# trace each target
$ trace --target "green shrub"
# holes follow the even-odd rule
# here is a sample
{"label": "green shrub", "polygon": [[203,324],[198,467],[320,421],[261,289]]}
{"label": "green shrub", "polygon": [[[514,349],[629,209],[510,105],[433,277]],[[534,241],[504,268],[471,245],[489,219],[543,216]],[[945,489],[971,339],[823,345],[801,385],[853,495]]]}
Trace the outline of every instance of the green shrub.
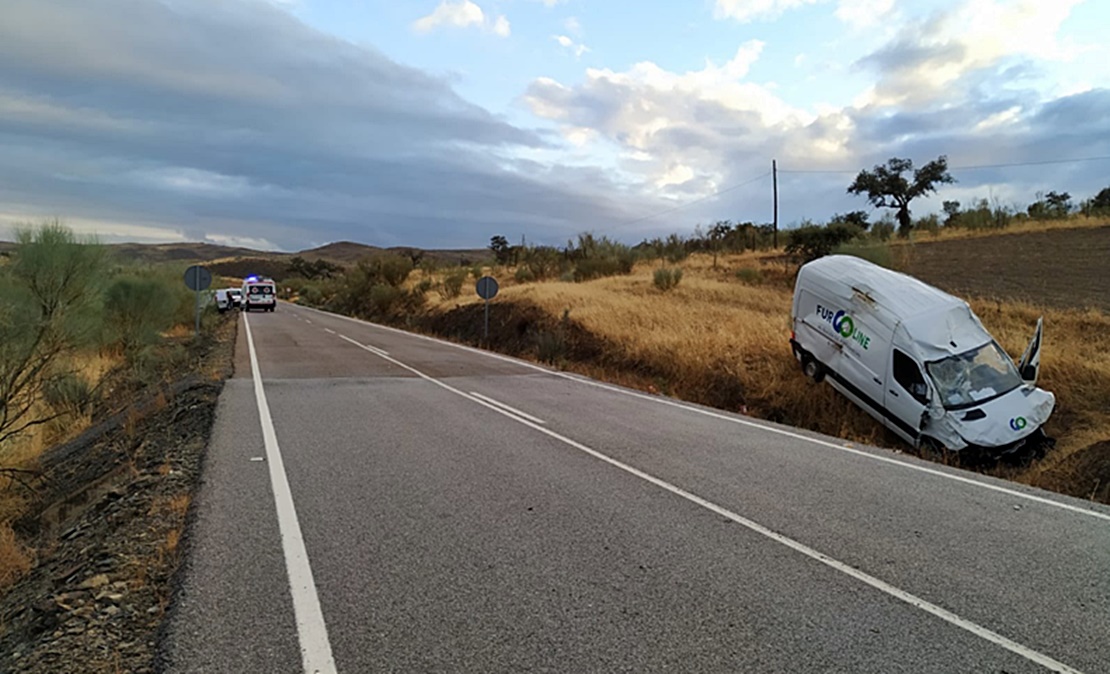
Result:
{"label": "green shrub", "polygon": [[80,415],[85,414],[90,410],[94,397],[93,391],[88,380],[74,373],[65,373],[51,378],[46,382],[43,392],[45,402],[57,413],[64,413]]}
{"label": "green shrub", "polygon": [[536,281],[536,274],[531,268],[522,266],[517,269],[514,275],[516,282],[521,283],[530,283]]}
{"label": "green shrub", "polygon": [[[104,312],[113,343],[120,345],[131,354],[139,347],[155,343],[161,332],[171,327],[180,315],[181,294],[158,279],[123,276],[113,280],[105,293]],[[189,299],[195,303],[195,298],[190,292]],[[196,307],[190,306],[190,315]]]}
{"label": "green shrub", "polygon": [[802,227],[787,232],[787,244],[785,250],[786,254],[799,258],[803,262],[808,262],[824,256],[830,254],[834,248],[857,237],[862,231],[858,226],[845,224],[834,224],[826,227],[803,223]]}
{"label": "green shrub", "polygon": [[931,214],[918,219],[917,220],[914,225],[915,230],[929,233],[935,237],[939,235],[940,228],[941,224],[939,218],[936,214]]}
{"label": "green shrub", "polygon": [[753,267],[744,267],[737,270],[735,273],[736,278],[742,282],[749,285],[757,285],[763,282],[763,273],[761,269]]}
{"label": "green shrub", "polygon": [[381,316],[390,314],[405,297],[405,292],[401,289],[391,285],[385,284],[379,284],[371,287],[369,292],[368,303],[372,314]]}
{"label": "green shrub", "polygon": [[446,274],[438,289],[439,294],[444,300],[448,300],[456,298],[461,294],[462,287],[468,277],[468,270],[460,268]]}
{"label": "green shrub", "polygon": [[666,268],[656,269],[653,276],[653,280],[655,287],[664,292],[668,291],[678,286],[682,278],[683,273],[681,268],[668,269]]}

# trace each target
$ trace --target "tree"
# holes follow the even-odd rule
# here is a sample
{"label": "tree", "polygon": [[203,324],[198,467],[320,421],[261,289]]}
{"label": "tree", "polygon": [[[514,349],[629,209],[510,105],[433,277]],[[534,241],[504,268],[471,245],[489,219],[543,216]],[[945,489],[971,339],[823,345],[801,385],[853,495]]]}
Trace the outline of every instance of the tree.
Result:
{"label": "tree", "polygon": [[732,230],[732,224],[728,221],[718,221],[709,230],[708,235],[713,255],[713,269],[717,269],[718,255],[723,241]]}
{"label": "tree", "polygon": [[11,262],[0,276],[0,446],[32,427],[47,423],[65,413],[41,409],[39,404],[45,394],[75,374],[63,366],[66,356],[97,337],[101,328],[101,286],[106,270],[104,251],[100,246],[78,240],[71,231],[58,222],[50,222],[37,229],[20,230],[17,234],[18,245]]}
{"label": "tree", "polygon": [[512,248],[505,236],[498,235],[491,237],[489,248],[494,254],[499,264],[506,264],[509,260],[512,254]]}
{"label": "tree", "polygon": [[[943,155],[914,171],[911,159],[890,158],[886,165],[877,165],[870,171],[862,170],[846,191],[851,194],[866,194],[872,206],[897,209],[896,215],[899,225],[899,236],[908,237],[912,227],[912,222],[909,206],[914,199],[935,191],[938,184],[956,182],[947,169],[947,158]],[[902,174],[910,171],[914,172],[912,181]]]}
{"label": "tree", "polygon": [[1110,186],[1101,190],[1095,197],[1091,199],[1091,207],[1097,210],[1110,210]]}
{"label": "tree", "polygon": [[1038,200],[1027,208],[1028,215],[1035,219],[1065,219],[1070,212],[1072,207],[1070,194],[1066,192],[1060,193],[1051,190],[1046,196],[1038,192]]}
{"label": "tree", "polygon": [[868,212],[858,210],[842,214],[834,214],[829,223],[830,226],[842,224],[858,226],[862,231],[866,231],[870,225]]}
{"label": "tree", "polygon": [[944,224],[946,227],[956,225],[960,213],[961,205],[959,201],[943,201],[943,211],[946,217]]}

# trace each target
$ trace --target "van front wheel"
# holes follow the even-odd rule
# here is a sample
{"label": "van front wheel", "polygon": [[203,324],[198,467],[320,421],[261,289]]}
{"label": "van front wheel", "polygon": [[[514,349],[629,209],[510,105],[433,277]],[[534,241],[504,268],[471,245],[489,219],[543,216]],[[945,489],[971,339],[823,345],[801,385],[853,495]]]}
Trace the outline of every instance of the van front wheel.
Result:
{"label": "van front wheel", "polygon": [[811,356],[803,353],[801,366],[804,374],[816,383],[821,383],[825,377],[825,370],[823,366]]}

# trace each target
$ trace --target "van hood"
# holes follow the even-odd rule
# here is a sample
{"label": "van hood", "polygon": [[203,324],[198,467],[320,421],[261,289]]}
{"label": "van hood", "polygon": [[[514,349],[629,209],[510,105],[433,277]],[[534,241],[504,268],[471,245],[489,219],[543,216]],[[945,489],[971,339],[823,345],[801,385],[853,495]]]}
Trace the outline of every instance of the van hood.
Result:
{"label": "van hood", "polygon": [[[965,445],[972,445],[989,448],[1009,445],[1032,434],[1048,420],[1055,406],[1055,396],[1051,392],[1029,386],[1022,386],[998,398],[971,408],[947,411],[943,418],[932,422],[942,428],[956,434],[962,442],[948,442],[957,438],[937,437],[948,446],[955,448]],[[932,433],[935,429],[931,428],[927,432]],[[941,437],[945,433],[935,433]]]}

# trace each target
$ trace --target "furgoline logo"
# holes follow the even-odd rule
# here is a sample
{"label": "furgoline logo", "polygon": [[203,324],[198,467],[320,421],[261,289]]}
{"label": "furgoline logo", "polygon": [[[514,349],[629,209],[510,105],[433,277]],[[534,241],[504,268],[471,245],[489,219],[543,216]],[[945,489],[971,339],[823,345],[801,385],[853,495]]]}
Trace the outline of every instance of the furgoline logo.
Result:
{"label": "furgoline logo", "polygon": [[854,319],[843,310],[836,310],[817,305],[816,314],[832,326],[836,333],[845,339],[853,341],[860,345],[865,350],[869,348],[870,336],[856,328]]}

